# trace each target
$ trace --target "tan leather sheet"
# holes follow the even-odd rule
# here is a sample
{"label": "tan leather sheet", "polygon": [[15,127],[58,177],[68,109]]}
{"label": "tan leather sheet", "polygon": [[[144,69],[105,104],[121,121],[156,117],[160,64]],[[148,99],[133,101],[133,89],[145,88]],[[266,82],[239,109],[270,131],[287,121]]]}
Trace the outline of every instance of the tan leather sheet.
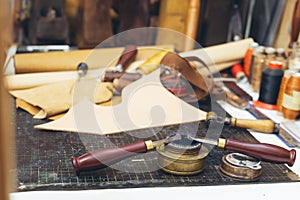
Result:
{"label": "tan leather sheet", "polygon": [[164,88],[159,79],[160,70],[159,69],[129,85],[122,91],[122,101],[120,104],[112,106],[98,106],[94,104],[86,98],[84,98],[69,110],[68,113],[59,119],[45,124],[35,126],[35,128],[41,129],[65,131],[99,134],[109,134],[123,131],[127,131],[145,128],[190,122],[206,119],[206,112],[200,110],[188,104],[176,97]]}

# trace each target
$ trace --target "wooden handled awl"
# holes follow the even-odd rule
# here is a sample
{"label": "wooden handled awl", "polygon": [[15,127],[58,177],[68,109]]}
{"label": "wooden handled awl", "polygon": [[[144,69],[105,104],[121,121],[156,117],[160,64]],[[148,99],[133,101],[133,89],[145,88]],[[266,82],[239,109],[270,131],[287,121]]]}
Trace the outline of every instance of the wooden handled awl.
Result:
{"label": "wooden handled awl", "polygon": [[[137,47],[133,45],[127,45],[119,58],[118,61],[112,70],[109,70],[105,73],[103,78],[102,78],[104,82],[112,82],[116,76],[120,77],[125,74],[126,69],[129,67],[130,63],[132,63],[134,60],[138,52]],[[139,76],[139,74],[135,73],[132,76],[137,77],[135,76]],[[128,73],[127,76],[131,76],[130,73]]]}
{"label": "wooden handled awl", "polygon": [[259,159],[263,161],[264,161],[281,164],[287,164],[292,167],[294,163],[296,158],[296,152],[294,149],[290,150],[290,151],[281,147],[275,145],[264,143],[253,143],[243,142],[235,140],[228,138],[226,139],[222,138],[218,138],[217,140],[202,138],[196,138],[189,136],[192,140],[208,144],[215,145],[226,150],[236,152],[242,153]]}
{"label": "wooden handled awl", "polygon": [[[279,131],[280,125],[281,124],[275,123],[271,120],[263,119],[238,119],[234,117],[225,117],[224,122],[225,125],[229,125],[232,127],[236,127],[245,128],[260,132],[267,133],[274,133]],[[218,120],[218,116],[213,112],[209,112],[207,113],[206,122],[209,123],[213,121]]]}
{"label": "wooden handled awl", "polygon": [[116,66],[115,65],[116,71],[123,72],[121,71],[125,71],[129,67],[130,63],[132,63],[136,56],[138,51],[137,52],[137,47],[134,45],[127,45],[122,53],[122,54],[119,59]]}
{"label": "wooden handled awl", "polygon": [[79,157],[72,157],[72,163],[75,171],[78,176],[82,172],[100,169],[107,167],[119,161],[132,156],[136,155],[136,153],[145,153],[156,148],[157,146],[168,143],[172,141],[180,139],[182,137],[178,134],[171,134],[165,138],[161,140],[155,141],[149,140],[145,141],[141,141],[131,144],[123,146],[110,148],[105,148],[89,152]]}

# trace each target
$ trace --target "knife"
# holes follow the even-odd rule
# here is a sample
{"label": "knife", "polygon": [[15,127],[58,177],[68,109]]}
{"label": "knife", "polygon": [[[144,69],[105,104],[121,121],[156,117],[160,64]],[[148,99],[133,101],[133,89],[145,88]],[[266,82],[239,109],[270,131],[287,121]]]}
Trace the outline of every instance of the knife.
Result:
{"label": "knife", "polygon": [[218,138],[217,140],[202,138],[196,138],[188,135],[189,138],[195,141],[216,146],[225,150],[237,152],[241,153],[260,159],[260,160],[274,163],[283,164],[287,164],[292,167],[294,163],[296,158],[296,152],[294,149],[288,150],[278,146],[272,144],[262,143],[256,143],[244,142],[235,140],[228,138],[227,139],[223,138]]}
{"label": "knife", "polygon": [[286,144],[290,147],[300,147],[300,143],[287,131],[281,127],[282,125],[283,124],[276,123],[268,117],[254,107],[253,105],[227,90],[225,90],[226,97],[226,102],[233,106],[246,111],[250,113],[256,118],[258,118],[256,120],[252,120],[246,119],[247,120],[239,119],[240,120],[234,119],[234,118],[227,123],[234,125],[238,127],[252,129],[252,130],[267,133],[274,133]]}

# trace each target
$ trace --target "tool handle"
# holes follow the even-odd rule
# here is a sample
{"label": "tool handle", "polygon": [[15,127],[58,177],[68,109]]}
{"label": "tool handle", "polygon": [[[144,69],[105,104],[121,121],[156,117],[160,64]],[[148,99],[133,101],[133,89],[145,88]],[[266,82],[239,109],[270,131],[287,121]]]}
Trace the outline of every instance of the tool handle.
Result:
{"label": "tool handle", "polygon": [[145,142],[142,141],[131,144],[114,148],[106,148],[89,152],[77,158],[78,157],[72,157],[72,163],[75,171],[77,175],[84,171],[88,171],[100,169],[104,168],[119,161],[128,157],[136,155],[135,153],[145,153],[147,150],[147,146]]}
{"label": "tool handle", "polygon": [[245,154],[250,156],[255,157],[263,161],[282,164],[287,164],[292,167],[294,163],[296,158],[296,152],[294,149],[290,150],[290,151],[281,147],[275,145],[263,143],[250,143],[238,141],[228,138],[230,139],[226,139],[224,149],[226,150],[233,151]]}
{"label": "tool handle", "polygon": [[135,58],[137,54],[137,47],[134,45],[127,45],[122,53],[122,54],[119,59],[117,63],[117,65],[121,65],[122,69],[122,71],[124,71],[128,68],[130,64]]}
{"label": "tool handle", "polygon": [[299,0],[297,0],[295,4],[293,15],[292,22],[291,39],[289,46],[291,49],[292,47],[293,42],[299,41],[298,40],[298,39],[300,28],[300,5]]}
{"label": "tool handle", "polygon": [[115,78],[116,79],[124,79],[128,80],[133,81],[140,79],[142,76],[142,74],[138,73],[128,73],[124,72],[110,71],[106,71],[104,75],[103,80],[105,82],[113,82]]}
{"label": "tool handle", "polygon": [[239,108],[239,109],[243,109],[247,107],[248,103],[242,99],[240,97],[229,91],[225,91],[226,97],[227,97],[226,102],[227,102],[233,106]]}
{"label": "tool handle", "polygon": [[266,133],[273,133],[275,129],[275,123],[271,120],[266,120],[260,119],[262,120],[243,119],[239,119],[232,117],[230,121],[230,125],[233,127],[237,127],[250,129],[256,131]]}

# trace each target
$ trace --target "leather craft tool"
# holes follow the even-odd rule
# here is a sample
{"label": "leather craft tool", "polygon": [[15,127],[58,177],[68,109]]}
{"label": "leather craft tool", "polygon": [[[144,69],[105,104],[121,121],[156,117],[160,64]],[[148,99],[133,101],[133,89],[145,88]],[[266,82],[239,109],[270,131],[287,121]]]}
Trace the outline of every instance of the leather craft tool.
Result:
{"label": "leather craft tool", "polygon": [[[288,164],[289,166],[293,166],[296,156],[296,151],[293,149],[289,151],[281,147],[275,145],[263,143],[253,143],[243,142],[231,139],[219,138],[217,140],[213,139],[205,138],[196,138],[189,135],[183,135],[176,133],[177,134],[172,134],[164,139],[156,141],[149,140],[145,141],[142,141],[120,147],[99,149],[85,154],[77,158],[72,156],[72,163],[75,171],[78,176],[81,172],[95,170],[104,168],[123,159],[127,158],[131,156],[136,155],[136,153],[144,153],[151,150],[158,148],[161,152],[161,145],[170,143],[174,141],[185,140],[184,144],[185,143],[189,145],[193,144],[193,141],[215,146],[231,151],[242,153],[247,155],[252,156],[264,161],[275,163]],[[183,148],[178,156],[182,155],[187,149]],[[200,158],[201,161],[206,155]],[[199,170],[201,171],[201,166]],[[208,154],[209,152],[205,152]],[[204,151],[205,149],[201,150]]]}
{"label": "leather craft tool", "polygon": [[234,94],[234,93],[228,90],[227,88],[223,87],[225,94],[227,98],[226,97],[226,102],[235,107],[249,112],[253,115],[256,116],[260,116],[260,119],[269,119],[265,116],[251,104],[247,101]]}
{"label": "leather craft tool", "polygon": [[271,162],[276,163],[287,164],[292,167],[294,163],[296,158],[296,152],[294,149],[290,150],[285,149],[281,147],[272,144],[262,143],[251,143],[239,141],[228,138],[227,139],[223,138],[218,138],[217,140],[213,139],[201,138],[196,138],[188,135],[189,138],[195,141],[216,146],[220,148],[222,148],[226,150],[231,151],[242,153],[259,159],[263,161]]}
{"label": "leather craft tool", "polygon": [[77,66],[77,70],[79,78],[80,78],[86,75],[86,74],[88,70],[88,65],[85,63],[81,63]]}
{"label": "leather craft tool", "polygon": [[241,98],[247,101],[251,101],[253,100],[252,96],[251,96],[245,91],[236,84],[236,82],[230,81],[223,81],[223,84],[232,92]]}
{"label": "leather craft tool", "polygon": [[94,170],[104,168],[110,165],[128,157],[136,155],[136,153],[146,153],[146,152],[154,149],[159,146],[163,144],[169,143],[172,141],[180,139],[182,137],[178,134],[171,134],[162,140],[154,141],[151,140],[141,141],[131,144],[119,147],[102,149],[89,152],[77,158],[72,156],[72,163],[75,171],[78,176],[81,172]]}
{"label": "leather craft tool", "polygon": [[[249,129],[260,132],[267,133],[271,133],[278,132],[279,128],[280,125],[278,123],[274,123],[272,120],[262,119],[253,119],[255,120],[249,119],[238,119],[234,117],[226,117],[221,121],[223,121],[225,125],[229,125],[232,127],[237,127]],[[219,120],[217,115],[213,112],[208,112],[207,114],[206,123],[208,124],[212,123],[217,120]]]}
{"label": "leather craft tool", "polygon": [[[263,127],[265,127],[266,128],[261,128],[254,124],[258,121],[256,120],[239,120],[243,125],[245,128],[249,127],[249,129],[255,127],[254,131],[255,130],[259,130],[267,128],[268,132],[271,133],[270,131],[273,129],[273,133],[275,133],[290,147],[300,147],[300,143],[293,137],[285,129],[281,128],[281,124],[276,123],[274,122],[268,117],[255,108],[251,103],[247,102],[230,92],[226,91],[226,102],[233,106],[243,110],[247,111],[253,115],[255,117],[260,120],[267,120]],[[261,131],[265,133],[267,132],[263,131]],[[232,123],[234,122],[230,122],[230,124]],[[233,123],[236,124],[235,122]]]}
{"label": "leather craft tool", "polygon": [[[104,74],[103,81],[108,82],[112,82],[115,77],[119,77],[123,75],[128,67],[129,67],[130,63],[132,63],[135,58],[137,54],[137,47],[134,45],[127,45],[122,53],[113,69],[106,71],[108,72]],[[116,75],[112,75],[115,73],[116,73]],[[100,76],[98,79],[99,80]]]}

